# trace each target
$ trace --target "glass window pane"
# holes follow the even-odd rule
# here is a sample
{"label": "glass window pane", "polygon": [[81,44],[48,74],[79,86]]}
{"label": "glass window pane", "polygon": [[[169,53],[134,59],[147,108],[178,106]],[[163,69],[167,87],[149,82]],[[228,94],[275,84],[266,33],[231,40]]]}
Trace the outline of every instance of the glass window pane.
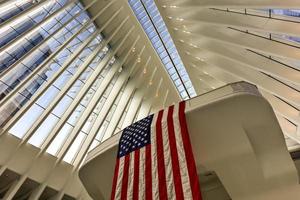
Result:
{"label": "glass window pane", "polygon": [[[152,43],[153,47],[155,48],[167,70],[171,70],[170,74],[177,73],[176,69],[183,67],[183,65],[175,46],[172,40],[165,24],[153,0],[129,0],[129,4],[130,4],[136,16],[140,22]],[[182,71],[184,72],[177,75],[178,76],[186,76],[185,80],[179,79],[180,82],[186,93],[180,93],[178,86],[179,84],[175,84],[175,79],[171,76],[175,86],[177,87],[178,91],[183,99],[187,97],[191,97],[196,96],[195,90],[187,90],[186,86],[187,82],[191,83],[191,82],[186,71]],[[178,83],[178,79],[176,78],[176,79]]]}

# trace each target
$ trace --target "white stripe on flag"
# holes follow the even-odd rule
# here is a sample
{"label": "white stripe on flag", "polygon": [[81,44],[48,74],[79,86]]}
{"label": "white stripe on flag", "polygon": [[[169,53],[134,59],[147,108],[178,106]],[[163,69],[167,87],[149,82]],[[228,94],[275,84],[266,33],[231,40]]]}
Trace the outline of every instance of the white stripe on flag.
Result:
{"label": "white stripe on flag", "polygon": [[122,183],[123,175],[124,164],[125,156],[122,157],[118,159],[120,159],[119,166],[119,170],[117,182],[116,186],[116,190],[115,199],[118,200],[121,198]]}
{"label": "white stripe on flag", "polygon": [[187,166],[185,154],[183,146],[182,138],[181,133],[179,118],[179,104],[176,104],[174,108],[173,118],[175,135],[179,162],[182,185],[184,197],[184,199],[192,199],[192,195],[191,190],[189,177],[187,169]]}
{"label": "white stripe on flag", "polygon": [[133,181],[134,177],[133,179],[134,175],[134,152],[133,152],[129,154],[130,157],[129,162],[129,166],[128,181],[127,197],[127,199],[132,199],[133,191]]}
{"label": "white stripe on flag", "polygon": [[166,177],[166,184],[168,196],[168,199],[176,199],[175,188],[174,189],[173,173],[172,166],[170,149],[168,131],[168,122],[167,124],[168,109],[165,109],[163,114],[162,123],[162,136],[163,140],[164,156],[165,167]]}
{"label": "white stripe on flag", "polygon": [[158,115],[159,114],[155,114],[153,117],[152,123],[151,126],[151,136],[150,134],[151,140],[151,156],[152,174],[152,189],[153,199],[159,199],[159,191],[158,186],[159,186],[158,182],[158,178],[157,161],[157,149],[156,144],[157,146],[156,137],[156,123]]}
{"label": "white stripe on flag", "polygon": [[145,199],[145,147],[144,147],[140,149],[140,158],[139,169],[140,167],[139,174],[139,199],[141,200]]}

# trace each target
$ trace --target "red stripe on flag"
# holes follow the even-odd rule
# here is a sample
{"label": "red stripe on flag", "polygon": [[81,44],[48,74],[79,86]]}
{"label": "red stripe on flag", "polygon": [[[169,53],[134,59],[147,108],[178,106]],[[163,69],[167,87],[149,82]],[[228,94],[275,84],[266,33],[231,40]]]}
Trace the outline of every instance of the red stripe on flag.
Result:
{"label": "red stripe on flag", "polygon": [[152,200],[152,175],[151,152],[151,146],[149,143],[146,147],[145,152],[145,194],[146,200]]}
{"label": "red stripe on flag", "polygon": [[200,186],[197,174],[196,166],[192,151],[192,147],[189,136],[188,131],[188,129],[185,116],[185,102],[180,102],[179,107],[179,118],[181,130],[182,138],[183,141],[186,158],[186,162],[187,164],[189,177],[192,194],[194,200],[202,200],[201,192],[200,191]]}
{"label": "red stripe on flag", "polygon": [[117,183],[119,170],[119,165],[120,161],[118,157],[116,161],[114,176],[113,181],[113,183],[111,195],[111,200],[114,200],[115,199],[115,195]]}
{"label": "red stripe on flag", "polygon": [[126,200],[127,198],[128,181],[129,177],[128,178],[129,174],[129,168],[130,154],[129,154],[125,156],[124,166],[123,173],[122,183],[121,194],[121,200]]}
{"label": "red stripe on flag", "polygon": [[168,128],[169,142],[171,157],[173,174],[174,184],[175,189],[176,199],[184,199],[182,186],[182,182],[181,178],[179,165],[178,154],[177,150],[175,134],[173,120],[173,116],[174,106],[170,106],[168,112],[167,120]]}
{"label": "red stripe on flag", "polygon": [[134,167],[133,184],[133,200],[138,200],[139,196],[139,172],[140,156],[140,151],[139,149],[134,152]]}
{"label": "red stripe on flag", "polygon": [[158,115],[156,123],[156,133],[157,151],[157,162],[159,186],[159,198],[162,200],[167,200],[168,198],[167,193],[166,180],[166,176],[164,158],[163,142],[162,131],[162,122],[163,110],[161,110]]}

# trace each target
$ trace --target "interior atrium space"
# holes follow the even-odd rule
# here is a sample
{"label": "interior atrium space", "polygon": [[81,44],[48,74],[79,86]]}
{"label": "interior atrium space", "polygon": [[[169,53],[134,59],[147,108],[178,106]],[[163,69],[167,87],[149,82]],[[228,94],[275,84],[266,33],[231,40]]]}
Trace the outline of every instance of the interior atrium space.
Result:
{"label": "interior atrium space", "polygon": [[[99,147],[108,144],[125,128],[149,115],[182,101],[189,101],[202,96],[204,99],[215,91],[237,82],[246,82],[251,84],[248,89],[260,94],[268,103],[281,130],[284,146],[296,167],[300,169],[300,0],[119,0],[0,0],[0,199],[11,200],[51,200],[84,200],[97,199],[98,192],[92,193],[85,188],[79,177],[79,171],[95,153]],[[230,199],[231,192],[222,181],[222,177],[213,170],[199,174],[200,183],[207,192],[212,181],[224,194],[224,199]],[[277,144],[271,134],[257,137],[274,142],[274,152]],[[208,195],[203,200],[214,200]],[[220,117],[228,118],[220,113]]]}

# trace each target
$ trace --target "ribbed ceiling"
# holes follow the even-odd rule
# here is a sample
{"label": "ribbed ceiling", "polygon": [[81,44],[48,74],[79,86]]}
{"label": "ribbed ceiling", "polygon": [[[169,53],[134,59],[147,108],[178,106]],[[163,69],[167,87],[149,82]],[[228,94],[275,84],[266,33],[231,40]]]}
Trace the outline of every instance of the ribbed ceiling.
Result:
{"label": "ribbed ceiling", "polygon": [[[264,96],[271,104],[280,123],[290,150],[298,149],[300,141],[300,115],[299,111],[300,105],[300,61],[300,38],[300,11],[293,9],[300,6],[299,1],[269,1],[265,0],[253,1],[220,0],[208,1],[194,1],[190,0],[170,1],[165,0],[161,1],[155,1],[165,21],[197,93],[201,94],[226,84],[240,80],[247,81],[256,85]],[[275,10],[269,8],[277,8]]]}

